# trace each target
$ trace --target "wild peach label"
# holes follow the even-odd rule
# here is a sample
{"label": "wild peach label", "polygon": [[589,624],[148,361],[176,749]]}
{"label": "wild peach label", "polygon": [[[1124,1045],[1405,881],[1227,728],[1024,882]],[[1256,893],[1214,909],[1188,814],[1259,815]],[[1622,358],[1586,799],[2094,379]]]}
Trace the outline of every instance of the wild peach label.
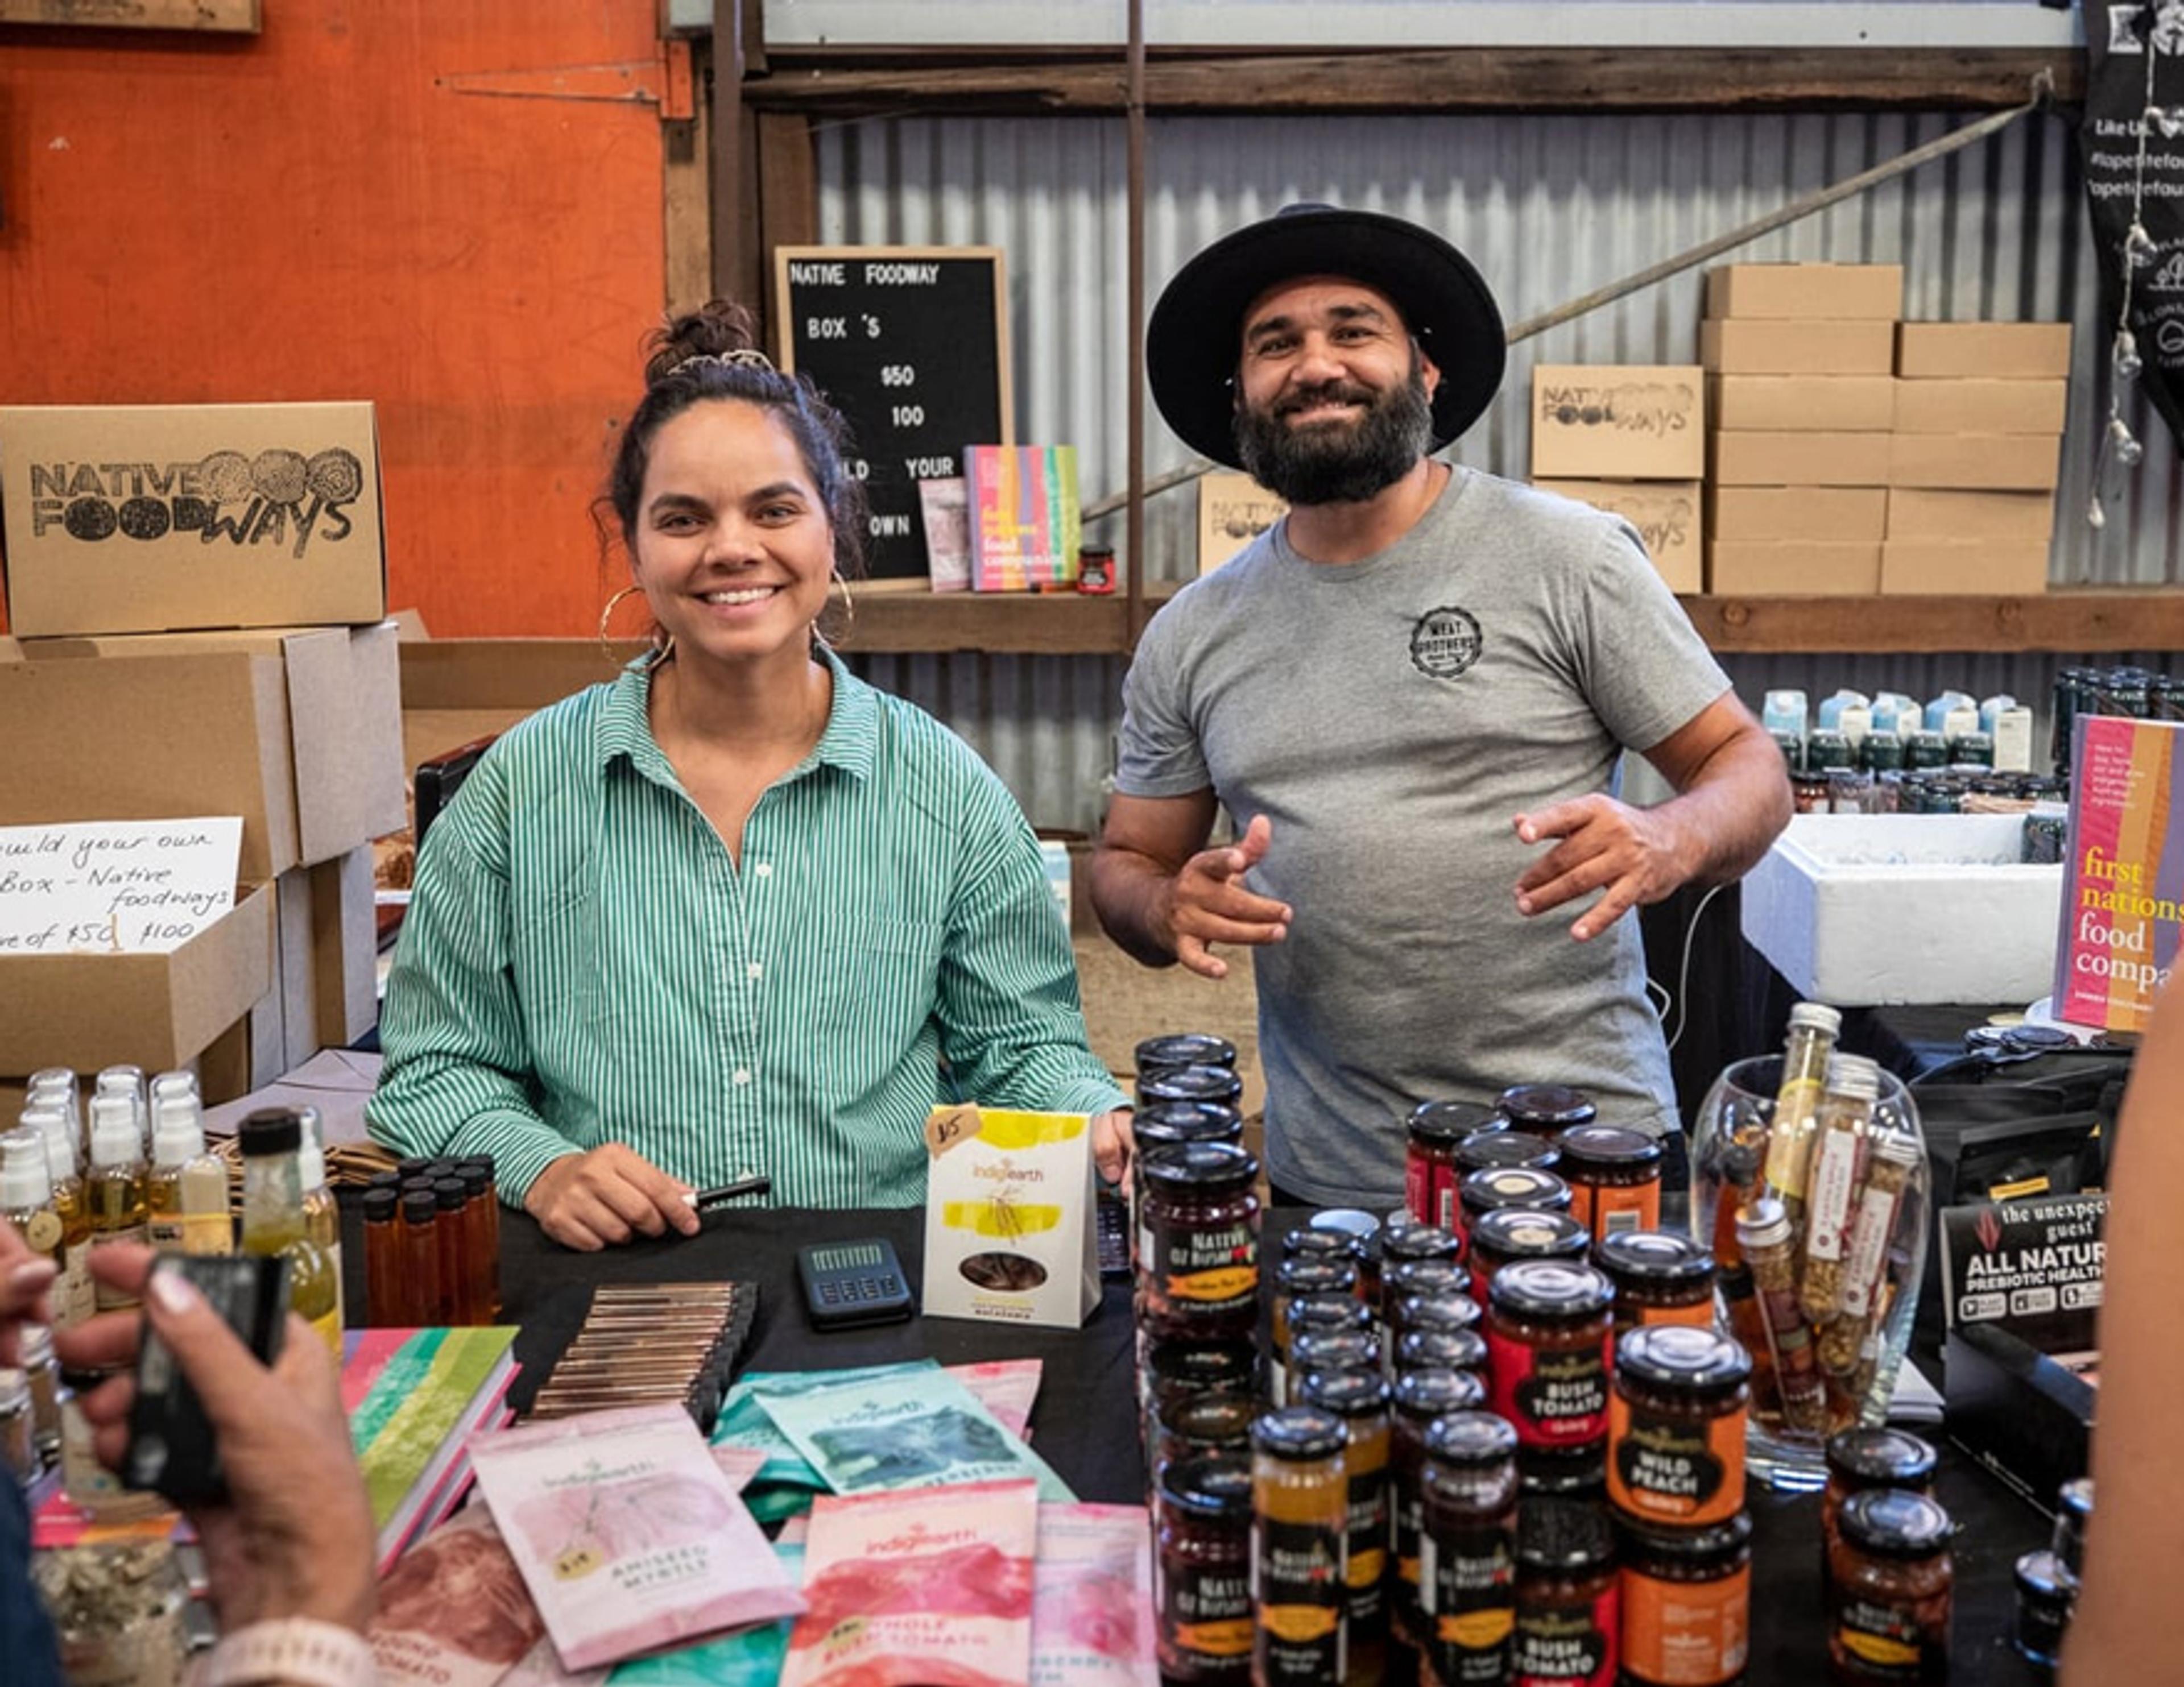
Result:
{"label": "wild peach label", "polygon": [[1741,1410],[1708,1419],[1663,1414],[1637,1408],[1618,1391],[1610,1404],[1607,1478],[1610,1502],[1635,1517],[1685,1525],[1723,1522],[1741,1509],[1743,1502],[1746,1414]]}

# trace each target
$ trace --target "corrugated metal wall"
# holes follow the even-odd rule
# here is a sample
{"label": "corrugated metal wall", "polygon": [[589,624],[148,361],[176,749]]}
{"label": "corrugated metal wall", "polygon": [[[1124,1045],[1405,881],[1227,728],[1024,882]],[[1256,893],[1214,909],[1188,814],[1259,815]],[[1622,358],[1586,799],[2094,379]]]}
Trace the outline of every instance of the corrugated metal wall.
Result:
{"label": "corrugated metal wall", "polygon": [[[1217,236],[1297,199],[1323,199],[1407,216],[1440,229],[1478,261],[1512,320],[1534,315],[1943,133],[1960,120],[1942,115],[1165,119],[1150,125],[1148,224],[1150,292]],[[818,142],[822,239],[834,243],[998,243],[1008,253],[1020,438],[1078,444],[1087,501],[1120,488],[1125,457],[1125,174],[1123,126],[1112,120],[914,120],[823,125]],[[1986,143],[1744,248],[1744,259],[1902,262],[1907,269],[1905,315],[1929,320],[2072,320],[2079,333],[2052,578],[2058,583],[2176,582],[2184,523],[2184,479],[2173,440],[2138,404],[2126,413],[2150,448],[2145,466],[2107,487],[2109,524],[2098,534],[2084,523],[2103,408],[2105,351],[2073,134],[2064,120],[2036,115]],[[1101,658],[868,658],[872,677],[935,710],[985,753],[1042,826],[1090,827],[1118,711],[1119,664]],[[1453,453],[1463,463],[1520,477],[1527,467],[1529,372],[1534,361],[1696,362],[1702,279],[1692,272],[1516,348],[1502,398]],[[1975,658],[1741,657],[1729,665],[1748,699],[1771,685],[1889,687],[1926,696],[1947,684],[2044,700],[2055,660],[1989,655]],[[1182,490],[1148,507],[1149,578],[1181,577],[1194,566],[1195,500]],[[1148,467],[1155,475],[1185,459],[1154,413],[1149,424]]]}

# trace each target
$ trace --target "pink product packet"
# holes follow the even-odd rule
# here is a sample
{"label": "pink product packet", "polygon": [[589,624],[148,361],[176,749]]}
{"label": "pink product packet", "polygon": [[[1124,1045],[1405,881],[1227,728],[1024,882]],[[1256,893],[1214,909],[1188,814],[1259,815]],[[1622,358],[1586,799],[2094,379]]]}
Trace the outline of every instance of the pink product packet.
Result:
{"label": "pink product packet", "polygon": [[686,1412],[671,1405],[594,1413],[473,1438],[470,1450],[480,1487],[566,1668],[577,1672],[730,1629],[801,1612],[804,1601]]}
{"label": "pink product packet", "polygon": [[1034,1564],[1038,1537],[1037,1484],[1002,1481],[816,1500],[805,1555],[805,1612],[793,1631],[779,1687],[1023,1687],[1030,1673]]}
{"label": "pink product packet", "polygon": [[762,1450],[722,1444],[709,1447],[709,1451],[713,1462],[727,1480],[732,1489],[738,1494],[750,1484],[767,1456]]}
{"label": "pink product packet", "polygon": [[1039,1509],[1029,1687],[1158,1687],[1151,1588],[1150,1519],[1145,1507],[1090,1504],[1043,1504]]}
{"label": "pink product packet", "polygon": [[462,1511],[410,1548],[380,1581],[377,1612],[369,1634],[381,1681],[388,1687],[493,1687],[543,1638],[544,1628],[515,1564],[485,1506]]}
{"label": "pink product packet", "polygon": [[1034,1358],[984,1362],[944,1367],[949,1374],[962,1383],[1008,1434],[1028,1444],[1030,1439],[1028,1421],[1041,1380],[1043,1361]]}

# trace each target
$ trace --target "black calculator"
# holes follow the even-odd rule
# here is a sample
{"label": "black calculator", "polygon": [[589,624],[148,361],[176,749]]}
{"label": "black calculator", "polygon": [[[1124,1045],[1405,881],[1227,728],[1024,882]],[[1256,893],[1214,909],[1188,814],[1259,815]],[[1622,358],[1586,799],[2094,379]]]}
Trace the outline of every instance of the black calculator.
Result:
{"label": "black calculator", "polygon": [[798,1270],[811,1322],[816,1329],[838,1329],[902,1321],[912,1317],[916,1308],[897,1256],[888,1240],[876,1239],[805,1245],[798,1250]]}

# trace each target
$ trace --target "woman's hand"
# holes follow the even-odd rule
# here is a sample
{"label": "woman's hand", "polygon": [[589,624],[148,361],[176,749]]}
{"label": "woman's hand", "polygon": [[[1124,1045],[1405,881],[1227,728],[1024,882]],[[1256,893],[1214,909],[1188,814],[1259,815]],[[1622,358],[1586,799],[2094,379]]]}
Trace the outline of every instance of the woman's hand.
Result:
{"label": "woman's hand", "polygon": [[609,1143],[580,1155],[565,1155],[550,1161],[527,1189],[523,1204],[552,1239],[577,1250],[588,1252],[628,1242],[638,1234],[656,1238],[672,1231],[688,1237],[700,1228],[690,1187],[658,1168],[622,1144]]}
{"label": "woman's hand", "polygon": [[[225,1631],[261,1621],[304,1617],[365,1632],[375,1608],[376,1534],[341,1403],[337,1372],[324,1342],[299,1317],[290,1314],[279,1361],[270,1369],[262,1365],[187,1279],[175,1271],[151,1272],[154,1256],[147,1249],[115,1244],[94,1252],[92,1273],[111,1287],[142,1296],[142,1310],[108,1314],[55,1336],[64,1362],[91,1369],[133,1365],[147,1317],[197,1391],[214,1429],[230,1493],[226,1504],[187,1508],[203,1545],[211,1600]],[[102,1384],[81,1400],[101,1460],[119,1467],[127,1444],[127,1416],[136,1394],[134,1371]]]}
{"label": "woman's hand", "polygon": [[21,1363],[20,1326],[50,1322],[47,1294],[58,1273],[52,1261],[33,1252],[9,1222],[0,1221],[0,1366],[14,1367]]}

